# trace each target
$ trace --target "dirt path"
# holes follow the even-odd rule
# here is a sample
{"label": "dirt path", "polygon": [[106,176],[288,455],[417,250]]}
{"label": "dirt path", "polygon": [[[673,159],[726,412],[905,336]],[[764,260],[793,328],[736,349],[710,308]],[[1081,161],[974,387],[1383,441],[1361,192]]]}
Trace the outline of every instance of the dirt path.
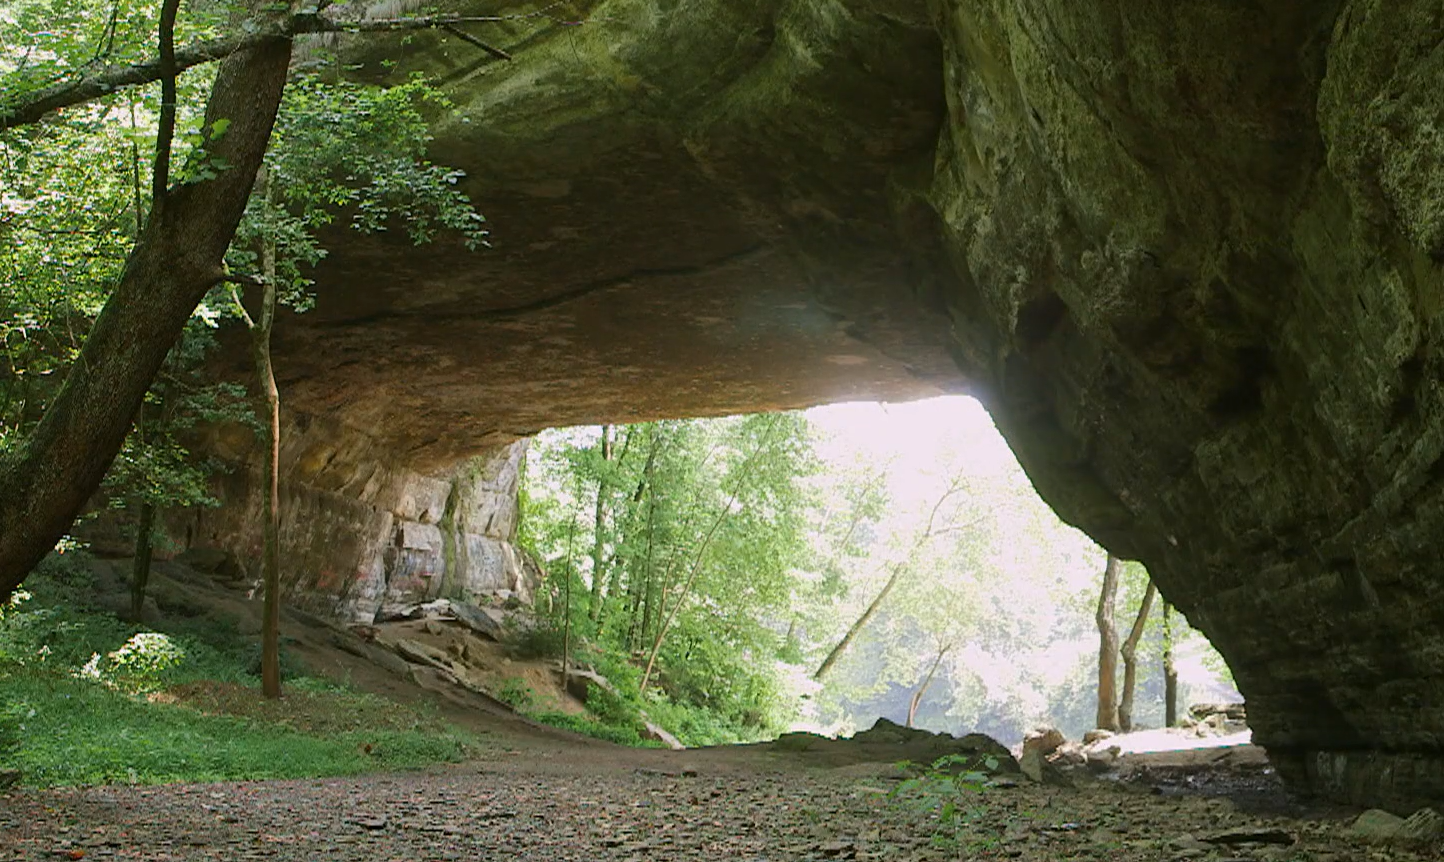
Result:
{"label": "dirt path", "polygon": [[[1148,786],[1099,782],[1073,790],[1029,785],[994,787],[964,797],[954,825],[941,828],[937,812],[887,795],[898,784],[896,767],[886,763],[818,769],[761,749],[664,752],[569,744],[531,738],[498,748],[483,761],[427,772],[318,780],[10,792],[0,798],[0,859],[233,860],[651,860],[904,860],[915,859],[1280,860],[1322,862],[1439,857],[1369,849],[1349,837],[1342,818],[1270,814],[1222,797],[1169,794]],[[1289,808],[1280,794],[1267,809]]]}

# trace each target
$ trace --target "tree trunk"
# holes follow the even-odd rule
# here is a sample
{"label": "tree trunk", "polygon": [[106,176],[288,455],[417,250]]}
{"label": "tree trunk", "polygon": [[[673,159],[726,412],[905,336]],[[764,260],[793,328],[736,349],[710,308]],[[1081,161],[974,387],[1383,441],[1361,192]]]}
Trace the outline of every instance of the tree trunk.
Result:
{"label": "tree trunk", "polygon": [[156,508],[152,502],[146,501],[140,505],[136,539],[134,551],[131,586],[131,613],[133,621],[140,622],[142,615],[143,607],[151,566],[153,532],[156,513]]}
{"label": "tree trunk", "polygon": [[562,683],[564,692],[569,681],[572,614],[572,582],[574,575],[573,564],[574,560],[573,556],[577,517],[580,513],[578,505],[578,511],[574,511],[569,521],[567,555],[563,573],[565,577],[563,603],[564,620],[562,653]]}
{"label": "tree trunk", "polygon": [[882,589],[852,625],[841,640],[829,653],[812,676],[813,681],[820,681],[832,668],[845,652],[857,635],[866,627],[900,579],[903,573],[907,570],[905,565],[897,565]]}
{"label": "tree trunk", "polygon": [[941,648],[932,663],[926,675],[912,696],[909,707],[906,722],[907,727],[913,727],[917,710],[923,697],[930,686],[938,666],[953,645],[949,644]]}
{"label": "tree trunk", "polygon": [[264,595],[262,629],[262,689],[264,697],[273,699],[281,696],[279,645],[280,580],[279,575],[279,490],[280,412],[279,396],[274,376],[270,348],[277,292],[274,240],[268,240],[263,244],[262,267],[265,283],[259,323],[251,327],[254,363],[257,376],[259,413],[265,418],[267,431],[263,508],[263,573]]}
{"label": "tree trunk", "polygon": [[1177,723],[1177,673],[1174,661],[1174,647],[1171,623],[1171,604],[1164,600],[1163,605],[1163,630],[1164,644],[1162,656],[1165,686],[1165,726],[1174,727]]}
{"label": "tree trunk", "polygon": [[563,605],[564,613],[564,623],[562,653],[562,690],[566,693],[569,683],[571,635],[572,593],[572,574],[570,564],[565,573],[565,579]]}
{"label": "tree trunk", "polygon": [[1156,593],[1156,588],[1150,579],[1131,630],[1120,649],[1124,664],[1124,679],[1118,714],[1120,729],[1125,733],[1133,730],[1132,718],[1137,669],[1136,652],[1149,618]]}
{"label": "tree trunk", "polygon": [[41,558],[52,549],[99,486],[125,436],[151,382],[197,304],[222,275],[221,262],[238,225],[268,141],[286,79],[291,50],[290,40],[278,40],[233,55],[222,63],[206,109],[206,128],[220,118],[230,121],[225,135],[205,145],[212,160],[230,165],[210,179],[169,189],[164,207],[154,209],[116,287],[103,308],[59,392],[31,436],[0,460],[0,595],[9,595]]}
{"label": "tree trunk", "polygon": [[654,427],[647,461],[644,466],[642,478],[633,502],[638,504],[646,495],[646,522],[645,533],[646,549],[641,573],[629,574],[628,589],[630,606],[626,646],[629,653],[639,649],[645,634],[639,631],[639,624],[642,620],[643,597],[650,588],[652,573],[656,504],[655,493],[651,487],[654,474],[656,456],[660,447],[660,435],[656,435]]}
{"label": "tree trunk", "polygon": [[[605,580],[604,552],[605,548],[605,535],[604,531],[608,490],[606,468],[604,465],[599,472],[594,523],[594,538],[592,556],[592,583],[588,615],[594,623],[600,619]],[[603,464],[610,461],[612,457],[611,432],[612,426],[604,424],[601,428],[600,453]]]}
{"label": "tree trunk", "polygon": [[1100,636],[1100,645],[1098,675],[1096,724],[1098,728],[1113,731],[1119,730],[1116,675],[1119,646],[1117,633],[1114,623],[1114,612],[1121,562],[1111,554],[1107,556],[1101,593],[1096,615],[1096,621]]}

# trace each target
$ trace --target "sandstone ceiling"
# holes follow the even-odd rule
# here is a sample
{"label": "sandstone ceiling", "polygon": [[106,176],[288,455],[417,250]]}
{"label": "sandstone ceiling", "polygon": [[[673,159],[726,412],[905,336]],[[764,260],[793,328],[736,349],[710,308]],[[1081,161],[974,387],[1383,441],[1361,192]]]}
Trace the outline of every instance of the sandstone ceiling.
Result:
{"label": "sandstone ceiling", "polygon": [[[549,14],[468,29],[515,56],[500,62],[445,32],[371,43],[355,59],[377,76],[386,57],[443,77],[459,110],[437,125],[436,157],[468,170],[467,188],[493,225],[493,249],[483,252],[346,237],[322,272],[317,310],[278,326],[278,367],[288,405],[366,437],[365,456],[422,473],[548,425],[792,407],[848,398],[905,398],[963,389],[982,397],[1045,500],[1117,553],[1145,561],[1166,595],[1223,650],[1249,703],[1257,734],[1287,777],[1336,796],[1401,805],[1444,796],[1444,439],[1439,319],[1444,286],[1444,0],[1196,0],[710,0],[608,0],[548,6]],[[527,13],[525,4],[451,4],[471,12]]]}

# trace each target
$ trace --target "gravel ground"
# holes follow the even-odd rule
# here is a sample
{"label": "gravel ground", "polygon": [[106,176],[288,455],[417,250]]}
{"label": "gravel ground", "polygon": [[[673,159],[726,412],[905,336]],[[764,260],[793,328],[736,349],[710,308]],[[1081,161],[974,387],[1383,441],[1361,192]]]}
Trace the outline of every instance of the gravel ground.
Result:
{"label": "gravel ground", "polygon": [[764,758],[713,752],[632,758],[620,748],[597,756],[584,750],[529,748],[498,753],[488,761],[426,772],[301,781],[15,791],[0,797],[0,859],[248,860],[665,860],[908,860],[912,859],[1285,860],[1292,862],[1440,858],[1363,846],[1349,837],[1341,817],[1278,816],[1248,803],[1246,811],[1225,797],[1160,792],[1148,786],[1101,782],[1073,790],[1038,786],[995,787],[966,795],[949,825],[923,803],[888,795],[898,786],[896,767],[878,763],[823,770],[772,764]]}

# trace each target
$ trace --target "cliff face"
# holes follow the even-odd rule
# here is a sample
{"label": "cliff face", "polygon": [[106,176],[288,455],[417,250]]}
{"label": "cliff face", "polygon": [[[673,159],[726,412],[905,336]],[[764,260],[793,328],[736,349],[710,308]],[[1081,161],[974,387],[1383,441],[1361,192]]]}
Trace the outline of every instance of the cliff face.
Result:
{"label": "cliff face", "polygon": [[[1444,289],[1444,4],[1436,0],[1325,0],[1311,4],[1206,0],[937,0],[605,0],[542,10],[516,3],[451,4],[466,11],[523,15],[470,30],[516,57],[504,63],[443,32],[365,43],[352,58],[378,77],[385,59],[441,76],[458,110],[437,124],[436,158],[467,169],[467,189],[493,224],[493,249],[473,254],[446,243],[414,249],[395,239],[336,238],[315,311],[277,326],[277,365],[287,405],[349,439],[314,474],[293,454],[290,529],[316,562],[294,578],[322,578],[329,558],[376,561],[378,545],[433,554],[459,463],[549,425],[772,409],[854,398],[905,398],[967,390],[985,401],[1045,500],[1118,554],[1146,561],[1165,594],[1224,651],[1248,700],[1257,736],[1289,779],[1344,798],[1398,804],[1444,795],[1444,430],[1438,321]],[[323,509],[356,505],[359,516],[334,522]],[[380,602],[375,575],[353,593]]]}
{"label": "cliff face", "polygon": [[[301,414],[283,426],[281,524],[282,571],[287,604],[350,623],[371,623],[415,604],[441,598],[489,601],[510,596],[529,603],[538,584],[538,573],[515,548],[519,476],[527,445],[525,441],[487,451],[442,470],[423,474],[399,464],[390,452],[378,451],[372,438],[334,422]],[[184,533],[184,545],[227,549],[236,554],[249,575],[260,578],[262,486],[256,466],[262,458],[248,432],[228,429],[208,443],[211,453],[242,467],[221,477],[216,492],[223,505],[216,509],[202,509],[175,530]]]}

